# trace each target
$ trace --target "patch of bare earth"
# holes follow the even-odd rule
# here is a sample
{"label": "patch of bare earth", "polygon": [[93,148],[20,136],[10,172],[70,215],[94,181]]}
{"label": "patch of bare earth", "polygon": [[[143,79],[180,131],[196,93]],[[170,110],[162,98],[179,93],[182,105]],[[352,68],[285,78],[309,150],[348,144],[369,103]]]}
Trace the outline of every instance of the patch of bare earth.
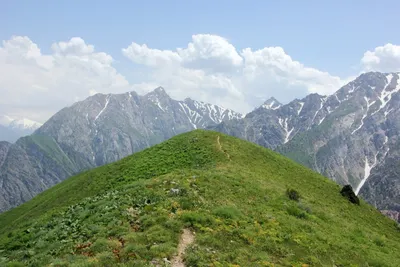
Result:
{"label": "patch of bare earth", "polygon": [[185,265],[183,261],[183,258],[186,248],[194,242],[195,238],[194,234],[188,229],[184,229],[182,234],[180,240],[178,247],[178,254],[172,259],[171,264],[172,267],[185,267]]}
{"label": "patch of bare earth", "polygon": [[223,149],[221,144],[220,141],[220,135],[219,137],[218,135],[217,140],[218,149],[225,154],[227,158],[231,161],[230,155],[228,154],[226,150]]}

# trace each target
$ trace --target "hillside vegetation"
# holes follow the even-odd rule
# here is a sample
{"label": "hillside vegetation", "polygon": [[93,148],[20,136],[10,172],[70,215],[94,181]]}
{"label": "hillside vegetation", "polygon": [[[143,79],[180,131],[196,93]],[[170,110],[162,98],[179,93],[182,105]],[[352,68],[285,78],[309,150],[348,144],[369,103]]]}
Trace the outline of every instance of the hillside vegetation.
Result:
{"label": "hillside vegetation", "polygon": [[70,178],[46,191],[24,204],[0,215],[0,266],[167,266],[176,254],[183,230],[194,233],[194,242],[188,246],[183,257],[187,266],[400,266],[400,229],[397,224],[379,213],[376,209],[362,201],[360,206],[351,203],[340,195],[340,187],[326,178],[274,152],[245,141],[211,131],[198,130],[179,135],[165,142],[111,164],[91,170]]}

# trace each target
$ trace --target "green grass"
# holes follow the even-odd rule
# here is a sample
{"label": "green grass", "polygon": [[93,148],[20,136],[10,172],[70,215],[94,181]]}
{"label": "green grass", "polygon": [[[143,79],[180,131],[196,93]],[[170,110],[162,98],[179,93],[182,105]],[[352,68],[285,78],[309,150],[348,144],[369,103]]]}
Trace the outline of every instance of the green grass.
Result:
{"label": "green grass", "polygon": [[18,142],[20,146],[25,147],[30,147],[29,151],[39,151],[44,154],[49,156],[49,158],[53,159],[56,163],[64,167],[68,172],[73,173],[74,171],[74,165],[53,138],[42,135],[33,134],[33,135],[28,136],[21,138]]}
{"label": "green grass", "polygon": [[[176,137],[115,163],[91,170],[71,178],[44,192],[25,204],[0,215],[0,265],[21,266],[149,266],[151,261],[163,264],[163,258],[170,259],[177,251],[180,233],[183,228],[192,228],[196,233],[195,243],[188,248],[185,255],[186,266],[300,266],[383,266],[400,266],[400,230],[394,222],[382,215],[374,208],[362,201],[360,206],[353,205],[340,195],[340,187],[331,181],[272,151],[238,139],[210,131],[197,130]],[[231,161],[216,143],[218,134],[223,149],[229,154]],[[289,199],[288,189],[297,191],[296,198]],[[179,194],[170,193],[170,188],[179,189]]]}

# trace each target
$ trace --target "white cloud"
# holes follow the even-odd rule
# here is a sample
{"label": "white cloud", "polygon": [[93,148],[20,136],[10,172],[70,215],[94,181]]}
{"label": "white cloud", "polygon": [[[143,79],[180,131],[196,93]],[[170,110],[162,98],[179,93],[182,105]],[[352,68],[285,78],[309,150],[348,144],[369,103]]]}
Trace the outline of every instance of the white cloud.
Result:
{"label": "white cloud", "polygon": [[78,37],[73,37],[67,42],[63,42],[55,43],[52,45],[52,49],[56,54],[69,55],[81,56],[88,55],[94,53],[94,46],[92,45],[87,45],[84,40]]}
{"label": "white cloud", "polygon": [[265,98],[273,96],[284,102],[290,101],[295,97],[301,97],[308,93],[330,94],[339,88],[344,83],[341,79],[324,72],[306,66],[294,60],[280,47],[268,47],[254,51],[250,47],[238,52],[234,46],[225,39],[219,36],[206,34],[192,35],[192,41],[188,43],[187,48],[177,48],[176,51],[153,49],[146,46],[133,43],[128,47],[122,50],[124,55],[136,63],[152,67],[153,80],[164,86],[177,97],[189,96],[195,98],[201,97],[203,101],[214,102],[245,113],[255,105],[260,104],[260,98]]}
{"label": "white cloud", "polygon": [[92,96],[98,93],[96,90],[92,89],[89,90],[89,95]]}
{"label": "white cloud", "polygon": [[[330,94],[339,88],[344,83],[339,77],[333,76],[326,72],[323,72],[313,68],[306,67],[298,61],[294,61],[281,47],[267,47],[253,52],[250,48],[244,49],[241,54],[245,60],[245,65],[243,70],[245,79],[251,83],[256,82],[258,84],[260,79],[271,82],[276,86],[272,89],[278,91],[274,95],[272,90],[267,93],[280,98],[284,101],[293,99],[293,95],[298,96],[302,94],[306,91],[309,93]],[[280,87],[284,95],[279,97],[278,87]],[[262,89],[253,88],[258,91],[261,91]],[[283,96],[290,94],[290,98]],[[262,92],[254,92],[257,95]]]}
{"label": "white cloud", "polygon": [[377,47],[372,51],[365,52],[363,57],[361,60],[362,67],[364,71],[369,71],[392,72],[396,72],[400,71],[400,46],[388,43],[387,45]]}
{"label": "white cloud", "polygon": [[42,54],[37,44],[27,37],[13,36],[10,40],[4,41],[0,49],[0,92],[4,97],[0,98],[0,114],[6,114],[18,117],[27,117],[42,122],[50,116],[65,106],[71,105],[74,101],[83,99],[95,91],[104,93],[113,92],[123,92],[129,90],[129,83],[112,65],[113,61],[112,57],[106,53],[96,52],[93,45],[86,44],[81,38],[76,37],[66,42],[55,43],[51,46],[53,53],[49,54]]}
{"label": "white cloud", "polygon": [[[263,100],[272,96],[283,102],[287,102],[297,97],[303,97],[309,93],[331,94],[348,80],[302,64],[291,57],[280,47],[267,47],[257,50],[249,48],[239,50],[225,38],[216,35],[199,34],[192,36],[186,47],[167,50],[151,48],[144,44],[133,43],[122,50],[122,54],[136,64],[146,67],[136,84],[130,84],[124,76],[120,74],[114,66],[114,60],[111,55],[96,50],[94,45],[88,44],[82,39],[78,37],[52,44],[50,53],[43,54],[38,45],[27,37],[15,36],[3,42],[0,48],[0,92],[4,97],[0,98],[0,114],[6,114],[13,117],[25,117],[42,122],[62,108],[96,93],[120,93],[132,90],[144,94],[159,86],[163,86],[173,98],[180,99],[187,97],[224,106],[242,112],[248,112]],[[364,70],[393,71],[400,71],[400,46],[388,44],[365,53],[361,61]]]}
{"label": "white cloud", "polygon": [[198,69],[208,70],[212,72],[224,72],[233,70],[233,69],[241,66],[243,62],[243,58],[237,53],[236,48],[225,39],[219,36],[207,34],[192,35],[192,42],[188,44],[187,48],[183,49],[179,48],[176,50],[182,59],[184,66],[191,68]]}
{"label": "white cloud", "polygon": [[149,49],[146,44],[141,45],[135,44],[137,43],[132,43],[128,48],[122,49],[122,53],[127,57],[134,62],[138,64],[142,64],[147,66],[154,67],[162,68],[172,64],[179,64],[180,60],[181,60],[180,56],[176,53],[169,50]]}

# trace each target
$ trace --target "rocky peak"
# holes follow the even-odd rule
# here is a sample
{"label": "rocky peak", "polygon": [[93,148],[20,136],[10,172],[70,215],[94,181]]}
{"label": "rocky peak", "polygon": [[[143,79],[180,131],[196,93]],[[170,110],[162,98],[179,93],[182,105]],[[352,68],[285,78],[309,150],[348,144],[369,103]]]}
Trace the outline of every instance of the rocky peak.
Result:
{"label": "rocky peak", "polygon": [[[15,144],[10,145],[9,154],[7,144],[0,143],[0,173],[5,177],[9,177],[9,185],[0,188],[0,212],[25,201],[47,188],[75,173],[114,161],[158,143],[178,134],[198,128],[202,128],[235,118],[241,118],[240,113],[214,105],[189,99],[178,101],[170,98],[162,87],[159,87],[145,95],[139,95],[134,92],[129,92],[121,94],[96,94],[61,110],[53,116],[31,136],[19,139]],[[7,166],[1,162],[9,162]],[[47,147],[51,147],[50,154]]]}
{"label": "rocky peak", "polygon": [[11,125],[10,124],[14,119],[6,115],[0,115],[0,125],[7,126]]}
{"label": "rocky peak", "polygon": [[167,93],[164,88],[160,86],[160,87],[155,88],[155,89],[147,94],[146,95],[146,96],[153,97],[158,97],[159,99],[164,98],[170,98],[170,97]]}
{"label": "rocky peak", "polygon": [[270,109],[275,110],[282,106],[282,104],[277,100],[273,97],[272,97],[267,100],[266,100],[262,106],[262,107],[266,109]]}
{"label": "rocky peak", "polygon": [[158,87],[152,91],[148,93],[144,96],[144,99],[150,100],[150,102],[156,106],[163,112],[165,112],[169,107],[172,100],[163,87]]}
{"label": "rocky peak", "polygon": [[18,119],[12,118],[6,115],[0,115],[0,141],[15,142],[19,138],[23,136],[28,135],[34,132],[38,128],[43,124],[26,118],[20,118]]}
{"label": "rocky peak", "polygon": [[192,103],[197,102],[199,101],[196,101],[188,97],[184,99],[183,102],[188,103]]}

